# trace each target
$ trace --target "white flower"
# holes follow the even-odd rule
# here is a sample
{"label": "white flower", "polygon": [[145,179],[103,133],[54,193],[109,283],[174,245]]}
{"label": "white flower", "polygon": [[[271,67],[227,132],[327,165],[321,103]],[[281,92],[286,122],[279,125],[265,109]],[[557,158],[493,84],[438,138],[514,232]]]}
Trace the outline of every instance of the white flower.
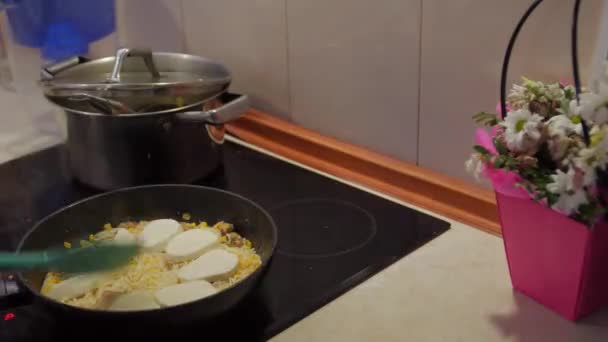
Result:
{"label": "white flower", "polygon": [[570,112],[575,115],[579,115],[587,120],[600,123],[608,121],[608,109],[605,104],[608,100],[608,87],[605,94],[585,93],[579,95],[580,103],[577,104],[577,100],[572,100],[570,104]]}
{"label": "white flower", "polygon": [[[579,115],[586,119],[601,123],[608,121],[608,109],[606,106],[608,103],[608,68],[601,77],[594,83],[594,92],[585,92],[579,95],[580,103],[577,103],[576,99],[571,101],[570,108],[571,113]],[[605,69],[608,65],[605,63]]]}
{"label": "white flower", "polygon": [[566,158],[571,146],[575,144],[575,140],[571,138],[572,133],[582,137],[582,125],[579,117],[575,116],[570,117],[562,114],[551,117],[546,123],[547,130],[549,137],[547,141],[548,148],[551,156],[554,161],[559,162],[563,165],[568,165],[570,158]]}
{"label": "white flower", "polygon": [[592,168],[587,168],[589,169],[581,170],[582,174],[583,172],[583,177],[582,181],[584,186],[589,186],[597,183],[597,175],[596,170]]}
{"label": "white flower", "polygon": [[[562,101],[566,99],[566,95],[571,93],[572,87],[563,87],[558,83],[545,84],[545,83],[528,79],[524,77],[521,85],[515,83],[509,93],[507,99],[509,104],[514,109],[523,109],[527,108],[533,112],[544,116],[550,114],[558,108],[554,108],[556,104],[561,105]],[[535,103],[533,108],[529,108],[532,102]]]}
{"label": "white flower", "polygon": [[549,100],[556,100],[561,99],[564,95],[564,91],[562,88],[559,83],[554,83],[550,84],[547,84],[546,87],[545,95],[548,99]]}
{"label": "white flower", "polygon": [[556,174],[551,176],[554,182],[547,184],[547,190],[560,196],[557,201],[552,207],[555,210],[567,215],[570,215],[577,211],[578,207],[582,204],[587,203],[587,198],[585,190],[576,186],[576,179],[577,175],[575,168],[570,168],[567,173],[565,173],[558,169]]}
{"label": "white flower", "polygon": [[505,140],[508,148],[515,152],[523,152],[533,154],[538,150],[538,146],[542,135],[541,133],[542,117],[536,114],[531,114],[527,109],[518,109],[520,110],[510,111],[502,124],[505,128]]}
{"label": "white flower", "polygon": [[518,84],[514,84],[508,95],[508,104],[517,109],[527,107],[530,100],[528,97],[528,92],[526,87]]}
{"label": "white flower", "polygon": [[551,208],[555,210],[566,215],[570,215],[576,212],[581,205],[588,203],[587,197],[585,191],[581,189],[576,191],[572,193],[565,193],[560,195],[558,200]]}
{"label": "white flower", "polygon": [[590,169],[594,169],[598,168],[602,170],[605,170],[608,164],[608,140],[602,132],[591,132],[591,146],[583,148],[578,152],[578,156],[574,160],[575,165],[582,170],[586,171]]}
{"label": "white flower", "polygon": [[469,159],[465,162],[465,166],[468,173],[474,176],[477,181],[481,180],[480,179],[480,176],[483,171],[484,164],[483,161],[481,161],[479,153],[473,153]]}
{"label": "white flower", "polygon": [[596,168],[605,170],[608,165],[608,139],[606,139],[607,131],[606,127],[601,127],[595,124],[590,131],[591,142],[590,146],[584,145],[580,147],[572,161],[576,167],[583,175],[583,185],[588,186],[596,183],[597,177]]}
{"label": "white flower", "polygon": [[568,158],[565,158],[570,148],[572,140],[565,136],[554,136],[547,140],[548,149],[552,159],[556,162],[560,162],[563,165],[567,165],[569,161],[568,162]]}
{"label": "white flower", "polygon": [[575,170],[572,168],[570,168],[567,173],[565,173],[558,169],[555,174],[551,176],[553,181],[554,182],[547,184],[547,190],[555,194],[560,194],[576,190],[575,185],[574,178],[576,174]]}
{"label": "white flower", "polygon": [[567,136],[574,133],[579,135],[583,135],[582,129],[582,125],[579,117],[569,117],[563,114],[551,117],[547,122],[548,131],[550,136]]}

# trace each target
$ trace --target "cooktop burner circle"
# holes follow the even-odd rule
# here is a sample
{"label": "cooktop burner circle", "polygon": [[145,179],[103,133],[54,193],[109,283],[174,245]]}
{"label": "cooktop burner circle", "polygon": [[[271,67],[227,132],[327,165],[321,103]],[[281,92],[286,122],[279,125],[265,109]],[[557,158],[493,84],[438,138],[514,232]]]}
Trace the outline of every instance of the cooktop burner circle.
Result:
{"label": "cooktop burner circle", "polygon": [[377,230],[376,220],[373,215],[366,210],[350,202],[328,199],[309,198],[286,202],[269,210],[280,229],[277,252],[286,256],[312,258],[331,257],[353,252],[367,245],[375,237]]}

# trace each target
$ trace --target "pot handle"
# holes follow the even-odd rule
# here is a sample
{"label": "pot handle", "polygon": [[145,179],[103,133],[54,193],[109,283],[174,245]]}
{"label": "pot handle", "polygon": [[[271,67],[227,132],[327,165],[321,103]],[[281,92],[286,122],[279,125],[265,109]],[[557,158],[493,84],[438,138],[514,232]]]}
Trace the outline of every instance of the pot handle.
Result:
{"label": "pot handle", "polygon": [[187,122],[200,123],[204,123],[214,125],[220,125],[237,119],[243,115],[250,108],[248,96],[246,95],[225,94],[226,97],[231,97],[231,99],[220,107],[206,111],[197,111],[181,112],[176,114],[178,120]]}
{"label": "pot handle", "polygon": [[152,56],[152,52],[147,49],[138,49],[122,48],[117,50],[115,58],[115,61],[112,72],[108,80],[109,82],[116,83],[120,83],[120,74],[124,60],[128,57],[136,56],[137,57],[142,57],[145,64],[147,68],[152,75],[152,77],[156,79],[161,77],[154,63]]}
{"label": "pot handle", "polygon": [[80,64],[88,62],[89,60],[88,58],[80,56],[75,56],[65,60],[52,64],[46,66],[41,69],[41,80],[47,80],[51,79],[58,73]]}
{"label": "pot handle", "polygon": [[0,310],[12,309],[13,308],[19,306],[27,305],[31,303],[33,297],[31,292],[18,283],[16,274],[12,273],[0,273]]}

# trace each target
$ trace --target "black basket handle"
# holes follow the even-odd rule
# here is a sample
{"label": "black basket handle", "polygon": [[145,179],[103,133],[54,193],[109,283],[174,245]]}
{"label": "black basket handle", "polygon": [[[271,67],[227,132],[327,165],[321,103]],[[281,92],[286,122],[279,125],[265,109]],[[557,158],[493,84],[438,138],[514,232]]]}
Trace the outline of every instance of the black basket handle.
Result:
{"label": "black basket handle", "polygon": [[[503,120],[507,112],[506,103],[506,86],[509,63],[511,58],[512,51],[518,36],[523,26],[533,12],[544,0],[534,0],[517,23],[516,27],[511,36],[506,50],[501,71],[500,92],[500,98],[501,116]],[[571,48],[572,64],[577,104],[579,105],[581,88],[580,81],[580,76],[578,62],[578,19],[580,10],[581,0],[575,0],[571,32]],[[583,135],[587,146],[590,141],[588,127],[585,121],[581,117],[581,122],[583,130]]]}
{"label": "black basket handle", "polygon": [[[571,32],[571,55],[573,71],[573,75],[575,86],[575,93],[576,97],[577,105],[580,105],[580,100],[581,86],[579,69],[578,58],[578,21],[579,17],[580,7],[582,0],[575,0],[572,23]],[[590,145],[590,139],[589,130],[585,121],[581,116],[581,123],[582,127],[583,135],[586,145]]]}

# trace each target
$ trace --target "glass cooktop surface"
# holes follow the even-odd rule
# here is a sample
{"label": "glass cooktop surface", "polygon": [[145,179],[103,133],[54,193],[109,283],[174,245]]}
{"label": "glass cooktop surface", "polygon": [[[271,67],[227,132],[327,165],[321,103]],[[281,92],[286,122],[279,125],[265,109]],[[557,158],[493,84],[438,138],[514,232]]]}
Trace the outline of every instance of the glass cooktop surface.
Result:
{"label": "glass cooktop surface", "polygon": [[[161,336],[174,337],[191,333],[199,334],[204,330],[204,338],[218,338],[245,341],[267,340],[342,294],[449,229],[449,224],[427,215],[239,145],[227,143],[223,152],[223,165],[211,175],[196,183],[228,190],[243,195],[258,203],[270,213],[278,226],[279,238],[277,249],[269,268],[258,288],[233,310],[224,316],[210,321],[182,324],[178,317],[167,317],[166,321],[151,323],[148,329],[122,327],[116,330],[99,322],[88,328],[73,322],[65,322],[50,316],[35,304],[18,306],[14,303],[0,300],[0,341],[60,341],[93,337]],[[63,146],[58,146],[0,165],[0,246],[0,250],[14,250],[22,236],[35,222],[63,206],[99,192],[72,182],[66,163],[66,152]],[[5,273],[0,282],[0,296],[15,291],[14,279]]]}

